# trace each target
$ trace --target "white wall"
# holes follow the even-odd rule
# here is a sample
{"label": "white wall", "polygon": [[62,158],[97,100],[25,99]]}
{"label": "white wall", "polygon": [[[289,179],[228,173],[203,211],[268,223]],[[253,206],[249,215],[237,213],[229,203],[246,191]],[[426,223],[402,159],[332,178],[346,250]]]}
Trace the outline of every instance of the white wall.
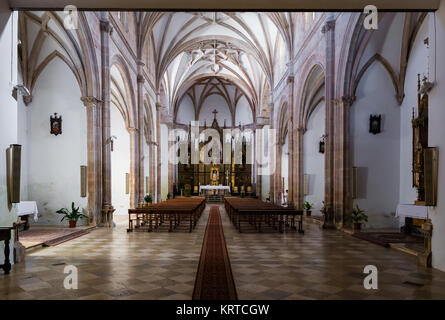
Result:
{"label": "white wall", "polygon": [[194,106],[192,101],[188,95],[186,95],[181,102],[181,103],[178,109],[177,115],[176,122],[188,125],[190,124],[190,122],[195,120],[195,115]]}
{"label": "white wall", "polygon": [[214,118],[214,114],[212,112],[216,109],[218,112],[216,118],[220,127],[224,126],[224,120],[226,120],[226,126],[232,126],[232,120],[229,108],[226,102],[223,97],[219,95],[214,94],[206,98],[201,109],[199,116],[200,125],[204,125],[204,121],[206,121],[208,127],[212,124]]}
{"label": "white wall", "polygon": [[[87,198],[80,198],[80,165],[87,165],[87,131],[86,110],[80,99],[81,95],[78,84],[73,74],[66,64],[59,59],[55,59],[44,69],[37,81],[33,93],[33,102],[25,109],[27,120],[19,119],[20,126],[27,122],[27,137],[24,147],[27,151],[28,179],[28,199],[37,201],[39,212],[38,224],[46,224],[53,225],[60,224],[61,216],[55,212],[62,207],[70,208],[72,202],[83,208],[87,209]],[[55,112],[62,116],[62,134],[57,136],[50,134],[50,117]],[[67,224],[66,220],[61,224]]]}
{"label": "white wall", "polygon": [[[351,156],[352,166],[358,168],[358,177],[357,181],[358,191],[354,204],[365,210],[369,217],[366,227],[373,228],[383,228],[398,227],[398,222],[393,216],[399,200],[399,183],[400,137],[400,107],[395,98],[395,92],[389,75],[379,63],[374,63],[364,75],[357,89],[356,101],[351,108]],[[369,118],[371,114],[376,115],[382,115],[382,132],[376,135],[369,133]]]}
{"label": "white wall", "polygon": [[320,210],[322,207],[322,201],[324,201],[324,188],[325,184],[324,173],[324,154],[319,153],[319,145],[320,139],[325,133],[325,120],[326,116],[325,111],[325,102],[321,101],[317,106],[310,117],[307,124],[307,130],[303,137],[303,172],[308,175],[308,194],[304,196],[304,200],[309,202],[314,205],[312,210],[314,215],[321,215]]}
{"label": "white wall", "polygon": [[252,110],[251,110],[248,102],[244,95],[242,96],[238,102],[235,113],[235,125],[239,125],[240,122],[242,126],[243,125],[254,123],[253,122]]}
{"label": "white wall", "polygon": [[[6,179],[6,150],[10,144],[17,144],[17,103],[11,95],[12,89],[17,80],[17,52],[16,48],[17,42],[17,13],[12,13],[7,5],[6,1],[0,3],[0,71],[0,105],[0,201],[0,226],[11,226],[17,219],[17,212],[14,205],[11,210],[8,207]],[[0,264],[3,264],[4,258],[4,242],[0,241]],[[10,261],[13,262],[13,243],[11,243],[11,250]]]}
{"label": "white wall", "polygon": [[[431,210],[431,217],[434,228],[433,232],[432,247],[433,256],[432,263],[435,268],[445,271],[445,249],[444,245],[445,241],[445,138],[445,127],[443,123],[445,116],[445,110],[444,106],[445,96],[445,65],[443,61],[443,57],[445,53],[445,42],[442,40],[445,39],[445,4],[442,0],[440,7],[436,14],[436,19],[432,18],[429,24],[431,27],[429,31],[429,37],[436,46],[437,57],[436,55],[437,63],[436,68],[434,68],[434,55],[432,55],[430,70],[436,69],[437,75],[437,86],[430,92],[429,117],[429,146],[439,147],[439,152],[438,199],[437,206]],[[434,36],[434,24],[436,27],[436,36]],[[421,36],[415,41],[422,41]]]}
{"label": "white wall", "polygon": [[130,204],[130,193],[126,194],[126,173],[130,174],[130,137],[122,116],[118,108],[113,103],[110,106],[111,136],[118,138],[114,141],[113,152],[111,152],[111,168],[112,202],[113,206],[116,210],[114,214],[118,215],[127,214]]}

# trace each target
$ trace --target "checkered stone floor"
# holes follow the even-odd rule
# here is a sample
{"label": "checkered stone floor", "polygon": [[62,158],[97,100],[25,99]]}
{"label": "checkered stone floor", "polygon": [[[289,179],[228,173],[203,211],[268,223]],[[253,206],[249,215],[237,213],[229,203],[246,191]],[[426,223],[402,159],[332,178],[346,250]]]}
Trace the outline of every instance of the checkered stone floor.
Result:
{"label": "checkered stone floor", "polygon": [[[304,236],[295,232],[285,234],[275,233],[239,233],[230,222],[222,205],[221,212],[226,240],[239,299],[445,299],[445,273],[436,270],[419,267],[414,257],[394,250],[377,246],[337,231],[321,231],[317,225],[306,223]],[[210,204],[206,209],[193,233],[183,232],[142,232],[126,233],[126,220],[113,229],[96,229],[89,234],[54,247],[44,248],[28,252],[24,262],[14,265],[10,275],[5,275],[0,270],[0,299],[191,299]],[[363,288],[363,267],[370,264],[378,268],[379,290],[367,290]],[[79,283],[78,290],[65,290],[62,284],[66,276],[63,271],[66,264],[78,267]]]}
{"label": "checkered stone floor", "polygon": [[[239,233],[225,214],[223,222],[226,240],[239,299],[284,299],[288,300],[301,299],[307,300],[320,299],[445,299],[445,273],[437,270],[424,268],[417,265],[416,258],[410,255],[354,238],[344,233],[333,230],[321,230],[317,224],[305,224],[305,235],[294,232],[284,234],[276,233],[259,234],[255,233]],[[378,290],[366,290],[363,285],[364,274],[363,270],[366,265],[375,265],[378,270]]]}

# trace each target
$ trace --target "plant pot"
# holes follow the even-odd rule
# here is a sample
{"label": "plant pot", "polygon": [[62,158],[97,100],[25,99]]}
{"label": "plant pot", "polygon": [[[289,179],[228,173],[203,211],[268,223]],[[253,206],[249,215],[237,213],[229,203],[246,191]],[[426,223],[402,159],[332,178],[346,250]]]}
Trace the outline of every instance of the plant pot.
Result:
{"label": "plant pot", "polygon": [[307,210],[306,213],[307,216],[311,216],[311,210]]}
{"label": "plant pot", "polygon": [[360,231],[361,229],[361,223],[354,223],[354,230],[356,231]]}
{"label": "plant pot", "polygon": [[69,228],[75,228],[77,223],[77,221],[71,220],[69,222]]}

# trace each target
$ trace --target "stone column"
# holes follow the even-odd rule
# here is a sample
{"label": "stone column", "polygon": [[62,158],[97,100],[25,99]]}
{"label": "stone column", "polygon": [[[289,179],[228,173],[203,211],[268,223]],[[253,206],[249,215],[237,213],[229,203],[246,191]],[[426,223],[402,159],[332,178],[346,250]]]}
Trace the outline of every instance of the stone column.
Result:
{"label": "stone column", "polygon": [[139,130],[136,128],[128,128],[130,139],[130,208],[136,208],[138,204],[139,179],[138,178],[140,165],[137,160],[139,157],[139,151],[138,153],[139,145]]}
{"label": "stone column", "polygon": [[325,229],[334,227],[334,217],[333,213],[334,203],[334,101],[335,79],[335,21],[330,17],[326,22],[322,29],[322,33],[325,35],[326,43],[326,68],[325,79],[326,123],[325,156],[325,204],[328,209],[328,213],[325,217],[324,224]]}
{"label": "stone column", "polygon": [[156,190],[155,181],[156,183],[155,174],[155,169],[156,165],[155,160],[156,148],[156,144],[153,140],[152,142],[151,140],[150,145],[150,190],[149,192],[152,197],[153,201],[155,201],[155,194]]}
{"label": "stone column", "polygon": [[102,93],[102,149],[102,188],[103,192],[102,215],[101,219],[98,219],[97,224],[99,226],[112,226],[112,217],[115,210],[112,205],[111,188],[111,165],[110,114],[110,62],[109,41],[112,30],[112,26],[108,20],[108,13],[102,13],[100,24],[101,38],[101,71]]}
{"label": "stone column", "polygon": [[[173,178],[174,172],[173,174],[174,167],[172,163],[175,159],[170,159],[170,156],[176,157],[175,156],[177,155],[171,155],[169,153],[168,158],[168,191],[172,197],[173,195]],[[168,148],[167,152],[169,152],[173,146],[174,145],[174,141],[170,141],[170,139],[168,139]],[[172,123],[169,123],[167,124],[168,128],[168,137],[172,130],[174,130]],[[193,185],[192,188],[193,190]]]}
{"label": "stone column", "polygon": [[334,119],[334,176],[334,217],[337,228],[351,227],[351,223],[350,218],[352,207],[351,178],[350,153],[350,106],[352,105],[353,99],[349,97],[343,97],[335,100]]}
{"label": "stone column", "polygon": [[295,189],[294,196],[294,203],[296,207],[301,210],[304,200],[304,177],[303,154],[303,137],[305,132],[304,128],[300,127],[295,130],[295,147],[294,154],[295,154],[294,158],[295,164],[294,163],[295,170],[295,174],[294,185]]}
{"label": "stone column", "polygon": [[280,139],[277,134],[277,139],[278,139],[276,147],[276,160],[274,176],[274,191],[275,189],[274,195],[275,203],[279,205],[281,205],[282,201],[282,197],[280,197],[280,194],[282,194],[282,162],[282,143],[281,139]]}
{"label": "stone column", "polygon": [[101,108],[101,102],[96,97],[82,97],[81,100],[85,105],[87,112],[87,138],[88,160],[88,166],[87,170],[88,174],[87,182],[88,188],[88,219],[89,225],[95,225],[101,221],[102,211],[102,151]]}
{"label": "stone column", "polygon": [[160,126],[161,120],[161,112],[162,108],[160,104],[156,102],[156,125],[157,155],[156,173],[157,177],[156,190],[156,201],[159,202],[161,201],[161,147],[162,149],[161,140],[161,130]]}
{"label": "stone column", "polygon": [[262,128],[262,124],[261,126],[256,125],[255,130],[255,164],[256,186],[256,193],[260,200],[262,200],[262,175],[258,174],[260,173],[259,166],[262,162],[262,156],[261,152],[263,144]]}
{"label": "stone column", "polygon": [[296,118],[294,112],[295,112],[294,101],[294,75],[289,76],[287,81],[289,88],[289,96],[288,109],[290,117],[288,124],[288,154],[289,152],[288,159],[288,205],[293,206],[295,205],[294,198],[294,190],[297,188],[294,184],[295,179],[294,163],[295,163],[294,140],[294,126],[297,124],[293,122]]}
{"label": "stone column", "polygon": [[137,79],[137,94],[138,112],[139,118],[138,116],[139,146],[139,156],[137,161],[139,162],[138,175],[137,177],[138,183],[137,203],[142,202],[144,198],[144,186],[145,182],[144,169],[144,161],[145,157],[144,153],[145,139],[145,132],[144,127],[145,123],[144,102],[144,95],[143,97],[144,89],[143,84],[144,86],[145,79],[143,75],[143,70],[144,64],[140,59],[137,63],[138,74]]}

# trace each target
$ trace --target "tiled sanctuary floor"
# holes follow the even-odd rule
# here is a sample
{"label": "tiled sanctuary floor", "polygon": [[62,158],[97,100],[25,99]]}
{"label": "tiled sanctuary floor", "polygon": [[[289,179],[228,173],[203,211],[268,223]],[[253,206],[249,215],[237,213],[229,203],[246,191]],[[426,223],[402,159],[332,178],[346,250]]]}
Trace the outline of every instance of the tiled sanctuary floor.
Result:
{"label": "tiled sanctuary floor", "polygon": [[[240,233],[232,226],[222,206],[221,207],[225,235],[239,298],[244,299],[445,299],[445,273],[439,271],[418,266],[415,257],[387,248],[380,247],[337,231],[322,231],[315,224],[306,224],[304,236],[295,232],[285,234],[275,233]],[[181,232],[139,232],[127,233],[125,219],[113,229],[97,229],[86,235],[55,247],[44,248],[28,252],[25,262],[14,265],[10,275],[4,275],[0,270],[0,299],[191,299],[203,237],[210,205],[206,209],[193,233]],[[366,290],[363,286],[363,269],[365,265],[375,265],[378,269],[378,290]],[[65,265],[75,265],[78,269],[79,285],[77,290],[66,290],[62,283],[66,276],[63,272]]]}

